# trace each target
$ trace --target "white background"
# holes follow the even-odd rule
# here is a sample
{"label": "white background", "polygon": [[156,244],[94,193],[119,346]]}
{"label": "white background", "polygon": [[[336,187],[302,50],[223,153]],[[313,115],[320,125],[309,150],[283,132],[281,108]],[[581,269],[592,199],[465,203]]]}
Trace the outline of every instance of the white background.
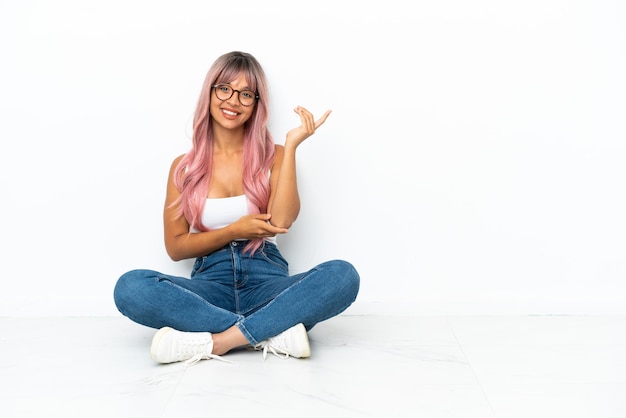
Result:
{"label": "white background", "polygon": [[149,268],[187,276],[191,263],[169,261],[163,246],[161,218],[167,172],[172,159],[190,148],[190,122],[206,71],[217,56],[235,49],[255,54],[267,72],[271,93],[271,128],[277,143],[300,121],[291,109],[301,104],[319,115],[332,108],[331,118],[298,151],[302,212],[294,228],[278,242],[296,273],[331,258],[349,259],[361,273],[362,287],[351,313],[468,314],[599,314],[626,313],[626,194],[626,3],[620,0],[442,1],[318,1],[307,3],[256,1],[0,0],[0,106],[1,268],[0,315],[116,315],[111,292],[119,275],[132,268]]}

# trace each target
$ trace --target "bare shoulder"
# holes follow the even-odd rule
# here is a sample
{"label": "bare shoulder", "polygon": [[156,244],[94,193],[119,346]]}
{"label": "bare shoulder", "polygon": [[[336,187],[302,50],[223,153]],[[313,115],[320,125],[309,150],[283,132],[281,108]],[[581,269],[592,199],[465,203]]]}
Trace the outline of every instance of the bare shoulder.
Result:
{"label": "bare shoulder", "polygon": [[171,165],[173,167],[171,168],[176,168],[179,164],[182,159],[183,159],[186,154],[182,154],[178,156],[177,156],[173,161]]}
{"label": "bare shoulder", "polygon": [[177,156],[172,162],[170,166],[168,179],[168,183],[173,183],[177,167],[178,167],[185,154],[184,154]]}
{"label": "bare shoulder", "polygon": [[170,168],[170,172],[174,172],[186,154],[182,154],[178,156],[172,161]]}

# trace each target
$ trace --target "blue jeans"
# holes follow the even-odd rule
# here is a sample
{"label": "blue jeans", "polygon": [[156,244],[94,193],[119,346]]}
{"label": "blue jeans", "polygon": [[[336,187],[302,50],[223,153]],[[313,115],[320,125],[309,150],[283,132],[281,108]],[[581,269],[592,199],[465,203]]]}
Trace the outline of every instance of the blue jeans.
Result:
{"label": "blue jeans", "polygon": [[243,252],[246,241],[233,241],[228,245],[208,255],[196,259],[189,278],[172,276],[151,270],[132,270],[122,275],[115,286],[114,297],[117,308],[123,315],[140,324],[154,328],[168,326],[181,331],[199,331],[219,333],[236,324],[252,346],[276,335],[301,322],[308,331],[316,324],[339,314],[353,303],[359,291],[360,279],[354,267],[346,261],[336,260],[325,262],[304,273],[289,275],[288,264],[274,243],[265,242],[264,247],[252,256]]}

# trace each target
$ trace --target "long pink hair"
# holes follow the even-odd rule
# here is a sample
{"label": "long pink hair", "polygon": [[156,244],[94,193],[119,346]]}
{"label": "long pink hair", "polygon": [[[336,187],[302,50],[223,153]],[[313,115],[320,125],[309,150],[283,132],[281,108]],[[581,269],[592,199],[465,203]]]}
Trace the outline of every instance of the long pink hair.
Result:
{"label": "long pink hair", "polygon": [[[258,61],[249,53],[234,51],[220,56],[210,68],[205,78],[193,120],[192,148],[181,160],[175,171],[174,184],[182,194],[174,204],[180,203],[178,214],[185,217],[190,226],[200,231],[207,231],[201,219],[211,179],[213,140],[212,119],[209,111],[213,84],[228,83],[243,73],[250,88],[257,93],[259,97],[252,115],[244,126],[243,167],[243,180],[244,192],[248,200],[250,213],[266,213],[270,194],[269,172],[274,156],[274,141],[267,127],[268,117],[268,87],[264,71]],[[250,240],[245,248],[246,252],[255,253],[263,243],[263,239]]]}

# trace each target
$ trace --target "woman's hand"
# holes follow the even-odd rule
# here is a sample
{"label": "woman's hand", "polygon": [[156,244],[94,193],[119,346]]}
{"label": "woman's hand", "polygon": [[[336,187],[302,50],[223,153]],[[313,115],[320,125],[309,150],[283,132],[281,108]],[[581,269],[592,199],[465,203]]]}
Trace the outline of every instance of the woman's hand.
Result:
{"label": "woman's hand", "polygon": [[278,234],[283,234],[288,232],[288,229],[273,226],[269,222],[271,215],[269,214],[250,214],[242,217],[231,226],[236,229],[236,237],[252,240],[250,239],[273,237]]}
{"label": "woman's hand", "polygon": [[302,124],[298,127],[293,129],[287,133],[286,138],[285,147],[292,147],[296,148],[298,146],[307,138],[315,133],[316,129],[322,125],[330,114],[332,110],[327,110],[319,119],[315,121],[313,115],[306,109],[298,105],[294,110],[300,117]]}

